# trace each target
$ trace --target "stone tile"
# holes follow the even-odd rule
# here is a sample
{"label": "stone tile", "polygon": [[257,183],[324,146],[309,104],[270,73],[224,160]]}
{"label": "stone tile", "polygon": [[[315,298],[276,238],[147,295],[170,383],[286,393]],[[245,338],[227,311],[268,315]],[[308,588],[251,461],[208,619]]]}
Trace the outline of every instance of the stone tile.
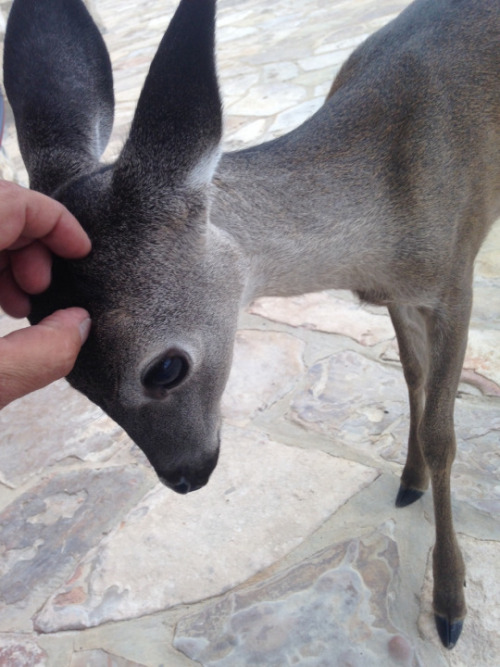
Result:
{"label": "stone tile", "polygon": [[303,359],[304,343],[290,334],[274,332],[266,332],[245,330],[237,333],[232,367],[229,380],[223,397],[222,408],[223,415],[230,423],[245,425],[259,412],[264,410],[282,398],[294,388],[305,369]]}
{"label": "stone tile", "polygon": [[475,266],[475,271],[477,275],[490,279],[500,279],[500,265],[498,261],[498,249],[500,246],[500,224],[497,222],[492,228],[478,256]]}
{"label": "stone tile", "polygon": [[271,83],[277,81],[283,82],[294,78],[298,75],[300,70],[296,63],[290,61],[285,62],[273,63],[263,66],[261,76],[264,83]]}
{"label": "stone tile", "polygon": [[241,127],[238,123],[234,128],[232,132],[226,132],[225,141],[226,145],[232,149],[230,150],[237,150],[248,144],[253,143],[257,144],[264,131],[266,123],[265,119],[261,119],[257,120],[254,120],[248,123],[243,123]]}
{"label": "stone tile", "polygon": [[121,450],[129,450],[133,445],[122,429],[93,404],[62,380],[9,405],[0,412],[0,428],[2,432],[2,446],[0,450],[0,481],[12,487],[17,487],[42,471],[57,465],[73,465],[75,461],[90,462],[105,462]]}
{"label": "stone tile", "polygon": [[332,42],[331,41],[327,41],[316,48],[315,52],[318,54],[329,53],[336,53],[340,52],[344,58],[365,40],[371,33],[365,33],[354,37],[350,37]]}
{"label": "stone tile", "polygon": [[[448,664],[452,667],[489,667],[499,664],[500,648],[500,637],[498,630],[500,623],[500,586],[498,576],[498,564],[500,556],[500,543],[492,541],[480,540],[464,535],[459,535],[458,539],[463,553],[467,572],[466,594],[468,611],[459,643],[453,651],[447,652]],[[432,558],[429,554],[425,583],[423,588],[422,597],[425,602],[419,621],[419,627],[425,641],[441,648],[434,627],[434,621],[431,608],[432,592]]]}
{"label": "stone tile", "polygon": [[352,49],[346,49],[337,54],[335,58],[329,53],[318,55],[309,56],[298,60],[299,65],[305,72],[320,70],[328,67],[331,68],[335,65],[341,64],[346,60]]}
{"label": "stone tile", "polygon": [[[327,436],[332,444],[332,451],[338,451],[339,445],[363,454],[377,466],[378,457],[403,464],[405,460],[409,421],[406,389],[401,368],[382,365],[352,351],[342,351],[310,367],[306,389],[297,391],[291,403],[288,418],[304,426],[310,432],[315,431]],[[495,454],[499,437],[500,423],[497,401],[485,402],[462,396],[457,399],[455,410],[455,424],[458,448],[452,474],[454,497],[488,514],[495,515],[500,511],[500,457]]]}
{"label": "stone tile", "polygon": [[[405,460],[409,421],[405,383],[400,369],[383,365],[350,351],[336,354],[312,366],[309,371],[309,381],[304,390],[297,392],[290,406],[288,418],[306,427],[310,432],[315,431],[327,436],[331,442],[333,451],[338,451],[338,445],[361,452],[376,466],[378,457],[403,464]],[[494,517],[500,510],[500,456],[495,455],[500,427],[497,401],[483,402],[463,396],[458,398],[455,408],[455,425],[457,436],[457,453],[452,472],[453,494],[456,499]]]}
{"label": "stone tile", "polygon": [[473,369],[463,368],[461,376],[461,382],[473,387],[485,396],[491,396],[500,397],[500,386],[478,373]]}
{"label": "stone tile", "polygon": [[[469,328],[469,339],[460,381],[475,388],[482,394],[486,396],[500,396],[500,385],[497,381],[499,368],[496,344],[499,337],[497,330],[486,328],[482,331],[476,327]],[[399,352],[397,342],[394,337],[383,349],[380,356],[381,360],[400,363]]]}
{"label": "stone tile", "polygon": [[74,570],[75,564],[119,521],[119,516],[141,498],[150,486],[152,478],[142,469],[111,468],[103,470],[78,470],[50,478],[20,496],[0,514],[0,630],[7,631],[15,629],[12,625],[18,613],[34,605],[36,609],[55,587]]}
{"label": "stone tile", "polygon": [[288,298],[272,297],[259,299],[252,304],[250,312],[272,320],[288,324],[295,327],[304,327],[315,330],[347,336],[366,346],[372,346],[380,342],[390,340],[395,337],[394,330],[387,312],[381,309],[378,315],[366,310],[358,303],[340,298],[329,291]]}
{"label": "stone tile", "polygon": [[490,516],[497,516],[500,512],[500,457],[497,452],[500,433],[500,418],[497,401],[484,402],[459,398],[456,403],[455,416],[457,439],[457,452],[452,472],[453,496],[462,503],[466,503]]}
{"label": "stone tile", "polygon": [[303,100],[306,96],[306,92],[304,88],[288,83],[276,83],[266,86],[255,86],[242,98],[232,104],[227,104],[227,112],[236,115],[249,115],[258,117],[274,115],[292,107]]}
{"label": "stone tile", "polygon": [[103,650],[92,650],[74,653],[69,667],[144,667],[144,665],[136,662],[131,661],[121,657],[113,655]]}
{"label": "stone tile", "polygon": [[333,545],[296,566],[265,581],[229,594],[199,613],[187,616],[178,623],[174,643],[177,648],[206,667],[235,667],[301,665],[324,667],[328,665],[367,667],[414,665],[414,648],[397,627],[397,618],[392,618],[390,600],[399,577],[399,560],[396,543],[381,529],[369,535]]}
{"label": "stone tile", "polygon": [[[492,279],[485,279],[476,274],[474,282],[474,297],[471,321],[471,327],[479,329],[499,329],[498,313],[500,312],[500,280]],[[481,257],[481,250],[478,256]]]}
{"label": "stone tile", "polygon": [[[313,99],[319,95],[321,96],[321,103],[324,103],[326,96],[330,89],[336,74],[339,67],[335,68],[328,67],[320,70],[313,70],[300,74],[294,81],[294,83],[304,86],[310,91],[308,97]],[[301,120],[306,120],[305,115]],[[289,129],[285,128],[283,133]],[[318,88],[321,92],[317,92]]]}
{"label": "stone tile", "polygon": [[291,404],[288,418],[308,429],[325,435],[332,440],[363,452],[376,460],[381,455],[390,460],[404,462],[401,444],[406,441],[408,424],[406,390],[401,369],[380,364],[352,351],[348,350],[333,355],[313,365],[309,370],[305,389],[297,392]]}
{"label": "stone tile", "polygon": [[47,661],[48,657],[45,651],[32,639],[21,635],[5,635],[0,637],[0,667],[50,667]]}
{"label": "stone tile", "polygon": [[219,6],[219,11],[217,19],[217,23],[218,29],[228,28],[230,30],[232,26],[247,19],[253,20],[253,9],[247,5],[247,7],[243,9],[223,2]]}
{"label": "stone tile", "polygon": [[278,136],[282,134],[285,129],[289,130],[299,126],[306,119],[318,110],[322,105],[324,101],[324,93],[318,98],[308,100],[294,107],[276,115],[275,119],[270,126],[270,132]]}
{"label": "stone tile", "polygon": [[[51,635],[41,635],[41,639],[52,661],[56,662],[55,657],[60,654],[61,636],[71,640],[69,658],[60,664],[54,664],[54,667],[69,667],[72,653],[87,655],[99,655],[97,651],[102,651],[114,657],[118,657],[147,667],[192,667],[193,663],[186,657],[175,649],[171,644],[178,614],[186,613],[174,610],[172,613],[166,612],[146,616],[117,623],[113,623],[79,632],[59,633]],[[100,663],[93,662],[88,667],[100,667]]]}
{"label": "stone tile", "polygon": [[469,332],[469,336],[466,356],[464,362],[465,368],[473,371],[481,376],[485,377],[499,387],[500,385],[500,330],[480,330],[472,327]]}
{"label": "stone tile", "polygon": [[230,31],[226,31],[222,30],[219,31],[218,43],[222,44],[227,41],[238,40],[244,39],[256,34],[258,28],[247,26],[249,27],[242,27],[232,26]]}
{"label": "stone tile", "polygon": [[251,72],[247,74],[242,74],[231,78],[225,77],[221,85],[221,91],[224,99],[229,96],[237,95],[240,97],[248,90],[257,84],[260,78],[258,73],[254,72]]}
{"label": "stone tile", "polygon": [[50,632],[94,626],[108,621],[141,616],[174,606],[208,598],[232,588],[278,560],[299,544],[344,503],[377,476],[376,471],[356,463],[333,458],[321,452],[284,446],[257,433],[228,428],[224,432],[221,460],[208,486],[186,497],[177,496],[160,486],[148,494],[80,565],[64,586],[53,595],[37,617],[36,626],[39,631]]}

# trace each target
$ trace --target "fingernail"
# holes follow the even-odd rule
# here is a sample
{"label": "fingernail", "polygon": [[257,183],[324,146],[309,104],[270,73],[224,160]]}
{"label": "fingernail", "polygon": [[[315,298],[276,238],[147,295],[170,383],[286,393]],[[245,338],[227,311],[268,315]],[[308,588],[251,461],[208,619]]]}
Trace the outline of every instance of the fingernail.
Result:
{"label": "fingernail", "polygon": [[91,320],[90,318],[86,318],[80,323],[79,327],[82,344],[86,341],[90,332],[91,326]]}

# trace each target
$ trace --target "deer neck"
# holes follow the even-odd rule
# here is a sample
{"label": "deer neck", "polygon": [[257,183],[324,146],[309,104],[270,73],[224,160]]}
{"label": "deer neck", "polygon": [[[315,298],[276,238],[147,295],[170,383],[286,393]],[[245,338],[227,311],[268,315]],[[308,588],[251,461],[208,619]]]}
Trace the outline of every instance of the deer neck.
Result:
{"label": "deer neck", "polygon": [[372,256],[368,265],[364,260],[364,255],[373,255],[380,243],[375,237],[374,219],[382,214],[374,210],[374,190],[381,185],[374,183],[373,172],[367,175],[367,160],[358,159],[354,149],[347,158],[340,141],[337,148],[330,132],[328,137],[324,137],[323,122],[315,129],[314,121],[279,139],[250,149],[223,155],[215,178],[210,221],[231,235],[247,259],[247,289],[243,301],[266,295],[289,296],[310,291],[338,288],[363,291],[371,280],[364,274],[363,265],[376,269]]}

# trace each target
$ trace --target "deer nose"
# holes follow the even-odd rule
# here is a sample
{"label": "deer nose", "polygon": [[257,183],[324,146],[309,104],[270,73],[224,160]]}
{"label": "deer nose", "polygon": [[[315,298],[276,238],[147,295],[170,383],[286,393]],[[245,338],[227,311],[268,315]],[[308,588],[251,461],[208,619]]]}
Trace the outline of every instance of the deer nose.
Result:
{"label": "deer nose", "polygon": [[183,495],[196,490],[200,488],[205,485],[208,479],[202,483],[198,482],[194,484],[188,479],[183,475],[179,477],[174,481],[164,476],[159,475],[159,479],[164,485],[178,493]]}
{"label": "deer nose", "polygon": [[170,472],[161,471],[157,471],[159,479],[165,486],[180,494],[185,494],[199,489],[206,485],[209,479],[211,474],[216,466],[218,458],[218,454],[208,461],[201,467],[192,469],[183,467]]}
{"label": "deer nose", "polygon": [[188,481],[183,475],[177,483],[172,486],[173,490],[180,494],[186,494],[193,490],[193,491],[201,487],[202,485],[193,486],[189,480]]}
{"label": "deer nose", "polygon": [[183,474],[179,475],[175,474],[167,476],[163,475],[158,475],[161,482],[169,488],[180,494],[185,494],[199,489],[206,485],[209,479],[209,475],[202,478],[198,476],[194,477],[192,476],[188,477]]}

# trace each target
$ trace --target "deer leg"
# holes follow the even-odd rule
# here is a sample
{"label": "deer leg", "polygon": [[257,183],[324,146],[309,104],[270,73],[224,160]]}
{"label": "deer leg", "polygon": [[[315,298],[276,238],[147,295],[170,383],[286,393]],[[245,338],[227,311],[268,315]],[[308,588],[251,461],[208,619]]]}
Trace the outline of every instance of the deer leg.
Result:
{"label": "deer leg", "polygon": [[397,337],[400,357],[408,389],[410,412],[410,423],[407,458],[401,478],[401,483],[396,500],[396,507],[404,507],[412,503],[422,496],[429,484],[429,475],[422,451],[419,438],[419,426],[423,413],[425,401],[425,386],[427,378],[428,364],[427,330],[424,317],[416,307],[391,305],[389,311]]}
{"label": "deer leg", "polygon": [[451,466],[455,456],[456,445],[453,416],[455,399],[465,352],[472,299],[470,287],[462,290],[454,290],[447,303],[429,314],[426,320],[430,355],[425,407],[419,428],[420,441],[424,458],[430,473],[433,495],[436,532],[436,539],[433,555],[434,592],[433,603],[437,630],[443,644],[448,648],[452,648],[458,640],[466,613],[466,606],[463,588],[465,584],[465,567],[453,527],[451,503],[450,480]]}

